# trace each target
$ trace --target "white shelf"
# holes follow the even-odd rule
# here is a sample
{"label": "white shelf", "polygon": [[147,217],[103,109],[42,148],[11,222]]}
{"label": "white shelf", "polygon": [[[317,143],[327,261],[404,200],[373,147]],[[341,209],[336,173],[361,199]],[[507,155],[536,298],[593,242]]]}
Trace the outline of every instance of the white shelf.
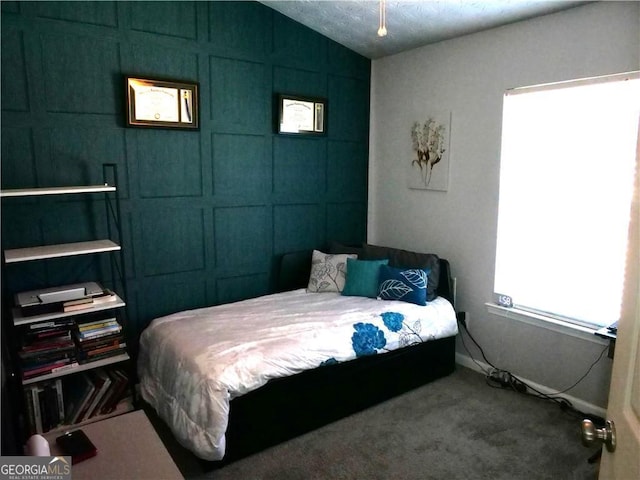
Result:
{"label": "white shelf", "polygon": [[118,251],[122,247],[110,240],[96,240],[94,241],[80,242],[52,245],[5,250],[5,264],[13,263],[72,256],[98,253],[114,251]]}
{"label": "white shelf", "polygon": [[0,191],[0,197],[19,197],[38,196],[51,195],[74,194],[95,193],[116,192],[116,186],[104,185],[80,186],[54,187],[31,188],[27,189],[10,189]]}
{"label": "white shelf", "polygon": [[130,358],[126,352],[122,354],[105,358],[95,361],[82,364],[68,368],[64,368],[61,370],[56,372],[27,379],[23,379],[22,383],[23,386],[48,380],[93,369],[129,360]]}
{"label": "white shelf", "polygon": [[54,312],[43,314],[28,316],[23,316],[19,308],[13,308],[13,317],[14,325],[24,325],[73,316],[76,316],[88,313],[92,313],[106,310],[124,307],[126,304],[116,293],[114,301],[99,304],[84,309],[65,312]]}

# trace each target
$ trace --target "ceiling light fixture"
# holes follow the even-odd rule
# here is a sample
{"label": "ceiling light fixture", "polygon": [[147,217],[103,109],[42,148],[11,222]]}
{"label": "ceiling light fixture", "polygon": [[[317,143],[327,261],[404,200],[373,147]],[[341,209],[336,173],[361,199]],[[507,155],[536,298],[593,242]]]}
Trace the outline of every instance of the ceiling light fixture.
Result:
{"label": "ceiling light fixture", "polygon": [[379,28],[377,32],[378,36],[383,37],[387,35],[386,22],[386,5],[385,0],[380,0],[379,9]]}

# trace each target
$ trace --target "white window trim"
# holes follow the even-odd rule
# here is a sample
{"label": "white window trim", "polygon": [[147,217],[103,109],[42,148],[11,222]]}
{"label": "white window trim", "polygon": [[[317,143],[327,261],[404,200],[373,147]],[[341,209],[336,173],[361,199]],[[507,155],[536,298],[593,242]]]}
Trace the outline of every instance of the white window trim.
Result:
{"label": "white window trim", "polygon": [[[485,305],[489,313],[495,315],[566,335],[582,339],[597,344],[605,345],[610,341],[594,334],[602,327],[596,325],[579,325],[550,314],[546,316],[545,312],[535,312],[515,307],[507,308],[488,301]],[[608,82],[640,78],[640,70],[612,75],[553,83],[510,89],[505,92],[505,96],[549,90]],[[505,294],[509,291],[499,290]]]}
{"label": "white window trim", "polygon": [[555,332],[574,337],[600,345],[608,345],[610,341],[594,334],[599,328],[591,328],[574,324],[541,314],[523,310],[513,307],[508,308],[497,305],[488,301],[485,305],[489,313]]}

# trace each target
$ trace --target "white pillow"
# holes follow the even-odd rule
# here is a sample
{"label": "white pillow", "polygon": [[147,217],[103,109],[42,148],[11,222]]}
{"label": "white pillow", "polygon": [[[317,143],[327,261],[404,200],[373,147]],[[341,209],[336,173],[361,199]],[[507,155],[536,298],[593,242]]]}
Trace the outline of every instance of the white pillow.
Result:
{"label": "white pillow", "polygon": [[326,254],[314,249],[312,257],[312,263],[310,276],[307,291],[310,292],[342,292],[346,281],[346,266],[347,258],[357,258],[357,254]]}

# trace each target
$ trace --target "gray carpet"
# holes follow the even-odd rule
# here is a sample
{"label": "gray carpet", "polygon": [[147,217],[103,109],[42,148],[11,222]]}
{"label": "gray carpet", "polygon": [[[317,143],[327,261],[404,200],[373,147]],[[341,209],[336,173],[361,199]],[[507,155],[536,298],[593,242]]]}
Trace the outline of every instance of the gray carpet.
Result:
{"label": "gray carpet", "polygon": [[586,462],[594,450],[583,447],[580,442],[580,420],[563,413],[556,404],[521,395],[512,391],[492,388],[486,385],[483,376],[459,365],[454,374],[372,408],[217,470],[208,470],[207,466],[175,444],[166,432],[160,432],[179,467],[187,479],[208,480],[231,480],[384,479],[478,479],[503,480],[526,479],[580,480],[597,478],[597,465]]}

